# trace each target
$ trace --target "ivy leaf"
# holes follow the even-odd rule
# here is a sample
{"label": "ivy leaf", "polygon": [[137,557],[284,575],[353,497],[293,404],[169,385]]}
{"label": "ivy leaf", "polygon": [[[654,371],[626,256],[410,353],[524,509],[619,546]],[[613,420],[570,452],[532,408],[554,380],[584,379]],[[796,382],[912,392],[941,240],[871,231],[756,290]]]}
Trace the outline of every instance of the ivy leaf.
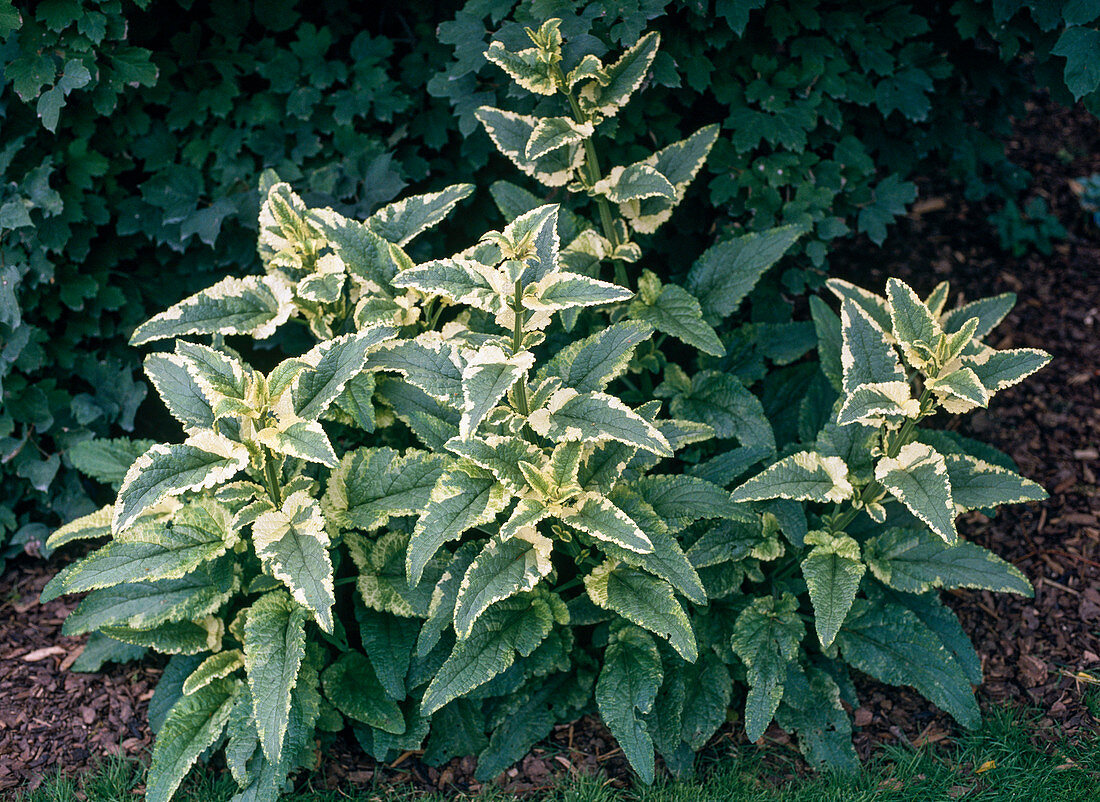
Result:
{"label": "ivy leaf", "polygon": [[747,677],[750,687],[746,701],[745,720],[746,733],[753,743],[760,738],[771,721],[783,696],[788,666],[796,657],[804,632],[804,625],[797,615],[798,601],[791,593],[784,593],[782,598],[758,597],[740,613],[735,621],[731,647],[747,667]]}
{"label": "ivy leaf", "polygon": [[1082,26],[1070,26],[1063,31],[1051,51],[1052,54],[1066,58],[1064,77],[1066,86],[1074,96],[1075,101],[1095,91],[1100,84],[1100,30]]}
{"label": "ivy leaf", "polygon": [[966,672],[954,659],[943,659],[949,655],[937,638],[910,610],[894,605],[877,606],[861,598],[855,602],[849,615],[837,638],[841,652],[848,663],[878,680],[893,685],[909,685],[954,717],[963,727],[972,728],[980,722],[980,715]]}
{"label": "ivy leaf", "polygon": [[822,646],[827,648],[832,644],[852,605],[862,577],[866,569],[860,560],[859,544],[848,535],[834,536],[822,531],[815,531],[807,534],[803,542],[814,547],[800,565],[814,609],[816,630]]}
{"label": "ivy leaf", "polygon": [[276,766],[281,762],[291,709],[291,692],[297,682],[305,651],[305,635],[304,626],[309,614],[307,609],[296,604],[285,592],[277,591],[263,595],[249,608],[244,627],[244,653],[247,678],[253,701],[253,712],[263,753]]}
{"label": "ivy leaf", "polygon": [[962,540],[950,546],[926,530],[891,528],[867,541],[864,547],[864,560],[875,576],[891,588],[908,593],[924,593],[933,588],[973,588],[1016,593],[1029,597],[1033,595],[1031,584],[1020,571],[991,552],[973,543]]}
{"label": "ivy leaf", "polygon": [[349,718],[393,734],[400,735],[406,731],[406,723],[401,710],[395,702],[387,697],[370,661],[357,651],[343,654],[322,672],[321,681],[325,696],[337,709]]}
{"label": "ivy leaf", "polygon": [[160,313],[138,327],[130,339],[130,345],[138,346],[160,339],[196,334],[244,334],[260,340],[270,337],[279,326],[286,322],[294,310],[291,289],[282,279],[274,276],[252,277],[241,279],[228,277]]}
{"label": "ivy leaf", "polygon": [[211,682],[195,693],[181,697],[173,707],[157,736],[146,786],[146,798],[155,802],[168,802],[198,757],[220,738],[242,687],[240,680],[220,679]]}
{"label": "ivy leaf", "polygon": [[637,299],[630,306],[630,317],[648,323],[657,330],[670,335],[710,355],[720,357],[725,356],[725,348],[712,327],[704,321],[701,307],[697,299],[686,290],[674,284],[667,284],[662,287],[660,294],[651,305]]}
{"label": "ivy leaf", "polygon": [[297,491],[289,495],[278,510],[271,510],[260,515],[252,525],[253,543],[266,572],[283,583],[298,603],[312,611],[318,624],[324,632],[331,633],[333,627],[332,608],[335,603],[332,562],[329,556],[330,543],[321,509],[307,491]]}
{"label": "ivy leaf", "polygon": [[631,765],[638,773],[643,782],[650,783],[654,780],[654,763],[653,742],[642,716],[652,711],[662,680],[662,670],[659,652],[651,636],[640,628],[624,626],[613,632],[604,657],[595,692],[596,703],[601,717],[615,737]]}
{"label": "ivy leaf", "polygon": [[466,571],[459,588],[454,611],[454,628],[459,639],[467,638],[479,617],[493,604],[521,592],[532,590],[553,569],[550,560],[552,542],[529,527],[506,539],[495,538],[490,540]]}
{"label": "ivy leaf", "polygon": [[789,225],[760,232],[756,232],[720,242],[708,248],[690,268],[685,283],[686,289],[700,302],[705,318],[711,321],[720,320],[736,311],[744,297],[749,293],[766,270],[776,263],[806,231],[801,226]]}
{"label": "ivy leaf", "polygon": [[860,210],[858,216],[858,228],[861,233],[865,233],[878,246],[885,240],[887,227],[897,217],[904,214],[907,206],[917,198],[916,184],[904,180],[897,174],[891,174],[881,181],[874,188],[872,202]]}
{"label": "ivy leaf", "polygon": [[427,688],[421,703],[421,711],[426,715],[433,713],[452,700],[469,693],[512,665],[517,653],[522,656],[529,656],[549,633],[554,623],[550,605],[542,596],[534,593],[527,593],[503,600],[489,608],[476,621],[469,637],[458,642]]}
{"label": "ivy leaf", "polygon": [[915,442],[902,447],[896,458],[883,457],[875,467],[875,479],[887,489],[913,513],[949,545],[958,540],[955,526],[955,510],[945,458],[929,446]]}
{"label": "ivy leaf", "polygon": [[643,571],[608,560],[583,579],[589,597],[597,606],[614,611],[628,620],[668,640],[685,661],[694,662],[698,656],[698,650],[691,625],[685,612],[675,597],[672,585]]}

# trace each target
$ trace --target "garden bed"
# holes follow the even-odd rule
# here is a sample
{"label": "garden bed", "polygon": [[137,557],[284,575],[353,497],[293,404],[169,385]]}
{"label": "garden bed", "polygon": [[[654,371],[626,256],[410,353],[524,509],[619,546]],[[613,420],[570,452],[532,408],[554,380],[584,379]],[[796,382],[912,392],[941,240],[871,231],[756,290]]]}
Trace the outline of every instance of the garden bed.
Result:
{"label": "garden bed", "polygon": [[[1100,678],[1100,502],[1096,477],[1100,461],[1100,232],[1090,226],[1071,193],[1069,179],[1100,171],[1100,124],[1093,117],[1038,102],[1010,145],[1014,160],[1034,174],[1034,191],[1045,197],[1071,235],[1048,256],[1034,253],[1017,259],[1002,252],[985,218],[991,210],[935,180],[923,180],[916,210],[897,224],[881,251],[860,239],[842,246],[833,257],[833,272],[879,289],[889,274],[903,278],[924,294],[943,278],[969,298],[1006,291],[1018,292],[1021,301],[997,333],[996,348],[1041,347],[1053,353],[1054,363],[1028,381],[999,395],[990,410],[971,416],[964,430],[1008,452],[1026,474],[1051,492],[1047,502],[1003,509],[991,520],[973,512],[960,520],[960,532],[1020,567],[1036,586],[1035,599],[960,590],[947,595],[982,656],[986,680],[979,693],[986,700],[1028,703],[1046,711],[1041,725],[1051,732],[1057,727],[1072,735],[1095,727],[1100,687],[1087,692]],[[17,559],[0,582],[0,793],[55,772],[81,773],[106,754],[144,755],[152,743],[144,714],[159,672],[157,661],[112,667],[101,674],[75,674],[69,670],[85,639],[60,637],[61,622],[76,602],[68,598],[38,606],[37,596],[57,566]],[[519,791],[548,787],[554,774],[604,772],[617,782],[628,782],[629,771],[611,736],[596,722],[586,719],[557,729],[549,741],[504,775],[506,787]],[[865,757],[881,742],[925,743],[950,739],[954,722],[916,694],[866,681],[859,687],[865,705],[855,712],[857,750]],[[350,743],[338,743],[325,754],[326,782],[364,782],[380,772],[389,780],[436,788],[473,789],[473,758],[460,759],[438,768],[424,766],[412,752],[385,768],[371,762]],[[776,755],[785,772],[801,771],[791,738],[773,726],[763,740],[781,746]],[[723,730],[710,749],[715,756],[744,745],[743,729],[736,724]]]}

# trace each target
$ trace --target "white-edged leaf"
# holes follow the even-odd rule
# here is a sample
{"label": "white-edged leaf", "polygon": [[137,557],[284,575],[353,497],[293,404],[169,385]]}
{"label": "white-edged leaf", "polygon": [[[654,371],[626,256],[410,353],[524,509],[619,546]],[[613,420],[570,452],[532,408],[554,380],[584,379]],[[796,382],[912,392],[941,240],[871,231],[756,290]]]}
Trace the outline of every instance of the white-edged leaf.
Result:
{"label": "white-edged leaf", "polygon": [[459,639],[467,638],[479,616],[493,604],[521,592],[532,590],[552,569],[550,558],[552,542],[530,526],[525,526],[507,539],[494,538],[489,541],[466,571],[459,588],[454,611],[454,626]]}
{"label": "white-edged leaf", "polygon": [[345,335],[319,344],[301,357],[310,367],[298,373],[292,388],[294,412],[306,420],[318,420],[328,407],[340,394],[349,380],[366,368],[366,355],[370,348],[397,335],[396,329],[385,326],[378,326],[353,334]]}
{"label": "white-edged leaf", "polygon": [[633,623],[666,639],[685,661],[692,662],[698,657],[698,650],[691,624],[683,608],[676,599],[672,586],[665,581],[635,568],[612,561],[608,561],[590,572],[583,580],[589,598],[598,606],[615,612]]}
{"label": "white-edged leaf", "polygon": [[339,511],[339,519],[344,525],[368,531],[381,527],[392,517],[417,514],[427,506],[433,488],[447,465],[447,456],[410,449],[402,455],[390,448],[360,448],[347,453],[330,479],[326,493],[327,508]]}
{"label": "white-edged leaf", "polygon": [[555,392],[545,408],[534,411],[528,418],[528,422],[537,433],[556,442],[572,441],[597,442],[612,440],[640,448],[661,456],[673,456],[667,440],[654,426],[625,405],[617,397],[598,392],[579,393],[569,387]]}
{"label": "white-edged leaf", "polygon": [[858,387],[865,384],[880,384],[907,381],[897,353],[890,341],[888,335],[863,308],[849,299],[844,299],[841,306],[841,326],[842,338],[841,359],[843,374],[843,390],[846,395],[851,393]]}
{"label": "white-edged leaf", "polygon": [[592,493],[585,493],[578,502],[557,516],[563,523],[585,532],[601,541],[608,541],[635,552],[644,553],[653,551],[653,545],[646,535],[628,515],[602,496]]}
{"label": "white-edged leaf", "polygon": [[463,413],[460,423],[460,436],[469,437],[503,397],[516,381],[522,380],[534,364],[534,355],[526,350],[508,357],[500,347],[490,345],[482,348],[469,358],[462,372]]}
{"label": "white-edged leaf", "polygon": [[817,453],[802,451],[784,458],[742,484],[734,490],[730,498],[734,502],[758,501],[779,498],[801,501],[832,502],[844,501],[853,495],[854,490],[848,476],[848,468],[840,457],[824,457]]}
{"label": "white-edged leaf", "polygon": [[403,247],[420,234],[436,225],[449,215],[457,203],[471,195],[474,190],[473,184],[459,183],[447,187],[440,191],[407,197],[386,205],[374,212],[366,222],[370,229],[387,241]]}
{"label": "white-edged leaf", "polygon": [[583,339],[572,342],[559,351],[537,374],[540,379],[556,376],[560,378],[563,386],[582,392],[603,391],[608,384],[625,370],[637,345],[647,339],[654,331],[650,325],[632,321],[622,321],[606,327],[597,333]]}
{"label": "white-edged leaf", "polygon": [[945,458],[929,446],[914,441],[902,447],[896,458],[883,457],[875,466],[875,479],[887,489],[913,513],[949,545],[958,540],[954,520],[956,515]]}
{"label": "white-edged leaf", "polygon": [[1041,486],[1005,468],[965,454],[947,454],[945,458],[952,491],[952,499],[957,510],[993,508],[1001,505],[1045,500],[1048,496]]}
{"label": "white-edged leaf", "polygon": [[549,117],[539,119],[525,147],[524,157],[532,161],[566,145],[582,142],[593,135],[594,129],[590,123],[578,123],[567,117]]}

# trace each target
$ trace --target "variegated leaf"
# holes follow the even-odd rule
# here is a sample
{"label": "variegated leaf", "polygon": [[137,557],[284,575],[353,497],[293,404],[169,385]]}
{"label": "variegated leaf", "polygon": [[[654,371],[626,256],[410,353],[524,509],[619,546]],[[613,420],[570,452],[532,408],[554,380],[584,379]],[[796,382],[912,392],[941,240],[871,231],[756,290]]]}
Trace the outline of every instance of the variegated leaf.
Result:
{"label": "variegated leaf", "polygon": [[896,351],[890,342],[888,335],[864,309],[853,301],[846,299],[841,304],[841,311],[843,390],[846,395],[851,395],[860,385],[903,382],[907,380]]}
{"label": "variegated leaf", "polygon": [[993,508],[1001,505],[1045,500],[1048,496],[1041,486],[1003,467],[963,454],[947,454],[945,458],[952,491],[952,499],[957,510],[962,511],[974,509]]}
{"label": "variegated leaf", "polygon": [[374,212],[366,222],[370,229],[387,241],[403,247],[423,232],[437,225],[449,215],[458,203],[473,194],[474,186],[466,182],[447,186],[441,191],[407,197],[386,205]]}
{"label": "variegated leaf", "polygon": [[462,373],[463,412],[460,424],[460,436],[465,437],[472,435],[483,420],[517,381],[522,381],[534,364],[534,355],[526,350],[508,357],[498,346],[486,346],[469,358]]}
{"label": "variegated leaf", "polygon": [[958,539],[954,521],[956,515],[945,458],[929,446],[915,441],[902,447],[896,458],[883,457],[875,466],[875,479],[887,489],[915,515],[948,544],[954,543]]}
{"label": "variegated leaf", "polygon": [[565,388],[554,393],[545,408],[534,411],[527,420],[537,433],[555,442],[573,441],[588,442],[616,441],[650,451],[660,456],[673,456],[667,440],[654,426],[613,396],[598,392],[579,393],[571,388]]}
{"label": "variegated leaf", "polygon": [[426,508],[433,488],[446,467],[447,458],[443,455],[408,449],[403,456],[389,448],[361,448],[347,453],[330,479],[325,497],[327,508],[338,512],[340,521],[350,527],[370,531],[382,526],[392,517],[417,514]]}
{"label": "variegated leaf", "polygon": [[556,376],[560,378],[563,386],[575,389],[580,392],[601,391],[626,369],[637,345],[647,339],[653,331],[650,325],[632,321],[622,321],[611,325],[588,337],[572,342],[557,353],[537,374],[540,379]]}
{"label": "variegated leaf", "polygon": [[553,569],[550,560],[552,541],[537,532],[533,526],[524,526],[508,537],[491,539],[467,570],[459,587],[454,613],[454,625],[457,636],[461,639],[468,638],[476,621],[492,604],[522,592],[531,590]]}
{"label": "variegated leaf", "polygon": [[814,547],[800,565],[814,609],[814,620],[817,633],[822,646],[826,649],[832,644],[852,605],[862,577],[866,569],[861,561],[859,544],[847,535],[835,536],[823,531],[812,531],[805,536],[805,543]]}
{"label": "variegated leaf", "polygon": [[676,600],[672,585],[645,572],[609,560],[595,569],[583,579],[588,596],[597,606],[614,611],[633,623],[651,631],[668,641],[684,660],[693,663],[699,654],[691,624],[680,603]]}
{"label": "variegated leaf", "polygon": [[607,499],[594,493],[586,493],[572,506],[556,516],[564,523],[586,533],[599,540],[613,543],[635,552],[644,553],[653,551],[653,545],[647,536],[631,518]]}
{"label": "variegated leaf", "polygon": [[292,387],[294,413],[300,417],[309,420],[318,420],[328,407],[340,394],[349,380],[366,368],[367,353],[373,346],[395,337],[397,333],[396,329],[379,325],[354,334],[345,335],[319,344],[300,358],[310,366],[299,373]]}
{"label": "variegated leaf", "polygon": [[345,265],[349,274],[360,283],[377,287],[386,297],[392,294],[391,281],[396,274],[412,266],[412,262],[399,246],[385,239],[374,231],[372,224],[351,220],[328,208],[309,210],[309,221],[323,233],[327,242]]}
{"label": "variegated leaf", "polygon": [[593,135],[594,129],[590,123],[578,123],[567,117],[551,117],[539,119],[525,148],[524,157],[529,160],[534,160],[564,146],[581,142]]}
{"label": "variegated leaf", "polygon": [[484,106],[474,113],[498,149],[526,174],[551,187],[563,186],[569,182],[584,162],[585,156],[584,150],[579,143],[572,143],[552,151],[532,161],[526,158],[526,147],[539,122],[538,118]]}
{"label": "variegated leaf", "polygon": [[649,70],[660,44],[660,35],[654,31],[644,35],[612,64],[605,67],[603,80],[588,81],[581,89],[578,98],[581,109],[588,115],[595,115],[598,120],[615,116],[641,84]]}
{"label": "variegated leaf", "polygon": [[854,490],[848,476],[848,468],[840,457],[824,457],[817,453],[803,451],[783,458],[735,489],[730,498],[734,502],[758,501],[779,498],[801,501],[840,502],[852,497]]}

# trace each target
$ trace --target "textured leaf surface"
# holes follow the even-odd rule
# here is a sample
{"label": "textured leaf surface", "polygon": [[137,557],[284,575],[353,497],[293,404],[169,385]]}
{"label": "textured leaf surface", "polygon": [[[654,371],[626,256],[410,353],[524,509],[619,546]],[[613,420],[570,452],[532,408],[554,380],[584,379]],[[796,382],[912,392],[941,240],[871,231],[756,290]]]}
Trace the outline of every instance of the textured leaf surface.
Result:
{"label": "textured leaf surface", "polygon": [[827,648],[832,644],[852,605],[862,577],[866,569],[860,559],[859,544],[849,536],[833,536],[821,531],[808,533],[804,542],[814,547],[801,563],[802,573],[807,585],[814,610],[814,623],[822,646]]}
{"label": "textured leaf surface", "polygon": [[657,330],[670,335],[711,355],[721,357],[725,355],[725,348],[712,327],[703,318],[702,309],[698,301],[691,293],[675,284],[665,284],[652,305],[639,302],[633,303],[630,308],[631,317],[649,324]]}
{"label": "textured leaf surface", "polygon": [[948,545],[928,531],[912,529],[892,528],[866,541],[864,557],[873,574],[885,584],[897,590],[909,593],[922,593],[934,588],[978,588],[1001,592],[1012,592],[1027,596],[1034,594],[1031,585],[1019,570],[983,547],[961,540],[953,545]]}
{"label": "textured leaf surface", "polygon": [[478,618],[469,637],[457,643],[452,652],[428,686],[420,708],[427,714],[433,713],[448,702],[475,689],[512,665],[518,652],[522,656],[530,655],[549,633],[553,625],[553,616],[547,602],[537,595],[525,594],[500,601]]}
{"label": "textured leaf surface", "polygon": [[610,382],[624,371],[637,345],[649,337],[653,330],[649,325],[631,321],[623,321],[610,325],[599,332],[583,339],[571,343],[557,353],[538,374],[540,378],[556,376],[562,380],[562,384],[583,393],[604,390]]}
{"label": "textured leaf surface", "polygon": [[404,733],[406,726],[404,717],[396,702],[387,697],[369,659],[358,652],[349,652],[342,655],[323,672],[321,680],[325,695],[334,706],[349,718],[397,735]]}
{"label": "textured leaf surface", "polygon": [[449,186],[438,192],[412,196],[386,205],[376,211],[366,222],[370,229],[387,241],[403,247],[420,234],[438,224],[449,215],[458,203],[473,193],[474,185],[466,183],[460,183]]}
{"label": "textured leaf surface", "polygon": [[319,626],[326,632],[331,632],[333,627],[332,608],[335,603],[332,562],[329,556],[329,540],[320,506],[306,491],[298,491],[289,495],[284,501],[281,508],[261,514],[252,525],[254,547],[267,572],[286,586],[297,603],[311,610]]}
{"label": "textured leaf surface", "polygon": [[489,541],[467,570],[460,585],[454,611],[454,627],[459,638],[466,638],[480,615],[494,603],[524,591],[532,590],[552,569],[550,558],[552,542],[531,527],[519,534],[503,540],[495,538]]}
{"label": "textured leaf surface", "polygon": [[1048,495],[1039,485],[1003,467],[967,455],[951,454],[945,456],[952,494],[952,499],[957,509],[966,510],[996,507],[1000,505],[1044,500]]}
{"label": "textured leaf surface", "polygon": [[746,733],[752,742],[758,740],[771,721],[783,695],[788,663],[795,659],[804,631],[804,625],[797,615],[798,601],[787,592],[779,601],[769,597],[756,598],[736,619],[731,645],[733,650],[746,665],[748,682],[750,687],[746,701],[745,718]]}
{"label": "textured leaf surface", "polygon": [[875,469],[875,478],[912,512],[948,544],[954,543],[957,539],[954,504],[946,464],[943,456],[925,444],[914,442],[902,447],[896,459],[885,457],[878,462]]}
{"label": "textured leaf surface", "polygon": [[672,586],[665,581],[637,569],[609,561],[591,572],[583,581],[589,597],[598,606],[614,611],[628,620],[666,639],[686,661],[693,662],[699,655],[692,627],[685,612],[675,597]]}
{"label": "textured leaf surface", "polygon": [[843,374],[843,391],[849,395],[858,387],[864,384],[877,384],[907,381],[898,356],[886,333],[861,305],[845,297],[841,306],[841,326],[842,338],[841,359]]}
{"label": "textured leaf surface", "polygon": [[522,352],[508,357],[499,347],[489,346],[482,349],[468,361],[462,372],[463,413],[460,423],[460,436],[469,437],[516,381],[524,377],[534,364],[534,356],[529,352]]}
{"label": "textured leaf surface", "polygon": [[670,409],[673,415],[704,423],[712,427],[717,437],[723,439],[736,438],[742,445],[762,448],[773,454],[775,450],[775,435],[758,398],[754,395],[734,376],[716,371],[703,371],[694,375],[690,393],[673,398]]}
{"label": "textured leaf surface", "polygon": [[965,671],[937,637],[908,609],[897,607],[881,608],[859,599],[837,637],[837,642],[846,661],[880,681],[895,685],[910,685],[966,727],[974,727],[980,722],[980,714]]}
{"label": "textured leaf surface", "polygon": [[586,442],[617,441],[653,452],[659,456],[673,456],[667,440],[655,427],[624,404],[617,397],[597,392],[578,393],[570,388],[556,392],[546,407],[531,414],[527,420],[535,431],[555,442],[574,441]]}
{"label": "textured leaf surface", "polygon": [[600,540],[610,542],[635,552],[645,553],[653,551],[653,544],[639,526],[628,515],[606,499],[595,494],[587,494],[572,509],[557,516],[565,523],[587,533]]}
{"label": "textured leaf surface", "polygon": [[372,347],[397,335],[395,329],[383,326],[378,326],[354,334],[346,335],[320,344],[301,357],[310,367],[299,373],[293,388],[294,409],[296,414],[307,420],[317,420],[343,390],[349,380],[364,369],[367,351]]}
{"label": "textured leaf surface", "polygon": [[174,706],[157,736],[146,785],[146,799],[156,802],[168,802],[198,757],[221,736],[242,685],[239,680],[221,679],[210,683],[195,694],[183,697]]}
{"label": "textured leaf surface", "polygon": [[305,624],[309,616],[308,610],[298,605],[285,593],[273,592],[260,597],[249,609],[245,624],[244,651],[246,673],[253,701],[253,711],[264,755],[275,765],[281,762],[291,708],[291,692],[297,681],[305,650]]}
{"label": "textured leaf surface", "polygon": [[602,719],[615,737],[631,765],[644,782],[652,782],[654,777],[654,763],[653,742],[641,716],[652,710],[663,676],[659,652],[651,636],[642,630],[631,627],[622,627],[613,637],[605,651],[602,665],[595,692],[596,703]]}
{"label": "textured leaf surface", "polygon": [[247,334],[257,339],[269,337],[277,327],[286,321],[293,310],[290,288],[278,278],[252,276],[242,279],[227,277],[208,288],[182,301],[138,327],[131,338],[131,345],[138,346],[155,340],[192,334]]}
{"label": "textured leaf surface", "polygon": [[838,457],[823,457],[816,452],[803,451],[784,458],[747,481],[734,490],[730,498],[732,502],[757,501],[778,498],[822,502],[839,502],[850,498],[854,491],[848,476],[847,465]]}
{"label": "textured leaf surface", "polygon": [[427,506],[432,490],[445,468],[447,460],[444,456],[410,449],[402,455],[390,448],[359,448],[345,455],[329,483],[326,498],[331,507],[342,512],[347,525],[369,531],[384,525],[391,517],[416,514]]}

